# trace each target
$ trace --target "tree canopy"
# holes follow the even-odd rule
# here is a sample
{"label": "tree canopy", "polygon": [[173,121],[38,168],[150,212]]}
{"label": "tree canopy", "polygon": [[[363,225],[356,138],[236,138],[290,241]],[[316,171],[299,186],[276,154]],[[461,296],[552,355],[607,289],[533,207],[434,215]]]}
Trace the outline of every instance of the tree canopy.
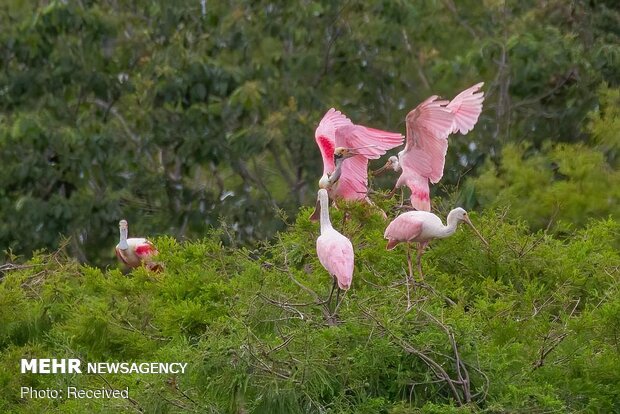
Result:
{"label": "tree canopy", "polygon": [[[607,124],[618,119],[613,101],[620,79],[620,12],[614,1],[516,1],[342,2],[216,2],[184,1],[57,1],[42,2],[12,0],[0,6],[0,66],[0,163],[0,246],[22,256],[40,248],[54,249],[62,237],[70,237],[72,254],[86,262],[103,265],[112,259],[112,251],[100,247],[115,244],[117,220],[125,217],[140,234],[171,234],[179,238],[195,238],[224,221],[241,244],[264,239],[284,228],[281,214],[293,215],[300,205],[312,202],[320,170],[320,157],[313,140],[314,129],[326,109],[335,106],[357,122],[404,133],[404,114],[432,93],[450,97],[474,82],[485,81],[486,101],[480,123],[470,135],[451,139],[443,187],[434,189],[437,195],[461,191],[460,201],[467,207],[487,206],[493,197],[463,185],[464,179],[498,167],[510,153],[525,163],[522,171],[560,142],[567,146],[555,155],[568,158],[573,144],[597,148],[602,163],[617,160],[614,134],[605,132]],[[391,186],[389,177],[376,182],[378,189]],[[512,148],[528,148],[520,157]],[[612,212],[597,206],[597,215]]]}

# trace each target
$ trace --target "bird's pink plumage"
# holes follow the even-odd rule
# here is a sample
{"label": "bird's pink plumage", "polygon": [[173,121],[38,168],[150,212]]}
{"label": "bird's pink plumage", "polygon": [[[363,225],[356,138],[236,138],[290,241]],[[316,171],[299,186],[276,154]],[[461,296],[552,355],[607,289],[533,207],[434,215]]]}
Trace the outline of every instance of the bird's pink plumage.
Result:
{"label": "bird's pink plumage", "polygon": [[414,218],[410,214],[404,213],[394,219],[387,227],[384,233],[384,238],[390,242],[388,248],[392,248],[398,243],[403,242],[416,241],[416,238],[421,234],[424,223]]}
{"label": "bird's pink plumage", "polygon": [[452,131],[453,133],[459,132],[462,134],[466,134],[473,129],[474,126],[477,122],[482,109],[482,104],[484,100],[484,92],[479,89],[485,84],[481,82],[459,93],[446,107],[455,115]]}
{"label": "bird's pink plumage", "polygon": [[331,107],[323,117],[315,132],[315,139],[322,154],[324,170],[323,174],[331,174],[335,168],[333,157],[335,147],[355,148],[362,153],[343,161],[341,178],[331,193],[332,197],[341,198],[348,200],[360,200],[366,198],[368,179],[367,175],[368,159],[377,159],[387,151],[402,144],[403,138],[402,134],[389,132],[354,124],[344,115]]}
{"label": "bird's pink plumage", "polygon": [[421,210],[430,211],[429,182],[436,183],[442,178],[445,165],[445,158],[447,151],[449,134],[455,132],[467,133],[472,129],[477,121],[481,111],[484,94],[478,91],[484,83],[479,83],[458,94],[451,102],[438,100],[438,96],[431,96],[408,114],[406,118],[407,138],[405,149],[399,160],[403,171],[396,186],[406,185],[412,190],[411,202],[414,207]]}
{"label": "bird's pink plumage", "polygon": [[354,254],[351,242],[345,236],[332,229],[328,232],[318,237],[316,244],[317,254],[321,263],[331,276],[336,277],[339,288],[345,290],[349,289],[351,284],[354,267]]}

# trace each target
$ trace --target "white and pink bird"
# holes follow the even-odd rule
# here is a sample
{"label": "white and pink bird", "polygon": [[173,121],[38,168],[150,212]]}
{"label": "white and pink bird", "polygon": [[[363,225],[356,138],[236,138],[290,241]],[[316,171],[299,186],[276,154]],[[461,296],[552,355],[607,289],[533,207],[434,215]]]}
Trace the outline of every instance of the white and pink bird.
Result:
{"label": "white and pink bird", "polygon": [[335,314],[340,304],[338,300],[341,290],[346,292],[350,287],[352,280],[354,268],[354,253],[351,241],[332,227],[329,215],[329,199],[327,190],[319,188],[317,196],[317,208],[320,218],[320,234],[316,241],[316,249],[319,260],[323,266],[333,278],[333,283],[331,292],[327,301],[329,307],[334,288],[337,286],[338,290],[335,308],[333,313]]}
{"label": "white and pink bird", "polygon": [[435,95],[428,98],[407,114],[406,119],[406,142],[404,150],[399,152],[398,157],[391,156],[385,166],[375,172],[375,176],[388,169],[392,169],[397,172],[402,171],[391,194],[398,188],[406,185],[411,191],[411,205],[418,210],[430,211],[430,201],[429,180],[432,184],[439,182],[443,175],[445,159],[448,146],[448,136],[453,133],[459,132],[464,135],[471,131],[477,122],[483,106],[484,92],[480,91],[482,82],[467,89],[459,94],[451,101],[441,100]]}
{"label": "white and pink bird", "polygon": [[386,250],[392,250],[400,243],[406,243],[407,259],[409,270],[409,275],[407,278],[407,288],[408,308],[410,307],[409,290],[410,279],[413,279],[410,249],[410,242],[418,242],[417,257],[417,267],[421,280],[423,276],[421,264],[421,257],[426,246],[431,240],[448,237],[455,233],[457,227],[460,222],[464,222],[470,225],[473,230],[486,246],[488,246],[487,242],[474,226],[465,210],[459,207],[449,212],[447,219],[447,225],[444,225],[439,217],[432,213],[425,211],[413,211],[402,213],[391,222],[387,227],[384,233],[384,238],[388,240]]}
{"label": "white and pink bird", "polygon": [[323,174],[319,182],[319,187],[327,190],[331,198],[337,200],[368,200],[368,160],[378,158],[388,150],[396,147],[402,144],[404,138],[402,134],[389,132],[354,124],[341,112],[331,108],[324,116],[315,131],[315,140],[320,149],[323,160]]}
{"label": "white and pink bird", "polygon": [[151,242],[144,238],[128,238],[128,224],[126,220],[120,220],[119,224],[120,240],[115,249],[117,258],[129,268],[136,268],[143,264],[148,270],[157,271],[163,270],[163,264],[152,260],[159,252]]}

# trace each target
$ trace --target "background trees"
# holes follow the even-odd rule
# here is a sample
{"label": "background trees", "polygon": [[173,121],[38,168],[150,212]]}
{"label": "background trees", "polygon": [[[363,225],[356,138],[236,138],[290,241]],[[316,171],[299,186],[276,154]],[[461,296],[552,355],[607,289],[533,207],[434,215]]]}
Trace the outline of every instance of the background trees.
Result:
{"label": "background trees", "polygon": [[[618,122],[617,99],[620,76],[620,12],[615,2],[513,1],[362,2],[209,2],[203,11],[201,1],[161,2],[144,1],[44,2],[10,0],[0,7],[0,66],[0,164],[0,246],[27,255],[34,249],[56,247],[62,234],[70,237],[72,254],[83,261],[101,264],[110,261],[115,240],[117,219],[127,217],[132,230],[145,234],[167,233],[180,238],[195,238],[223,220],[237,243],[267,238],[283,226],[279,209],[290,214],[313,197],[321,162],[313,140],[314,127],[326,109],[334,105],[358,122],[403,132],[405,112],[433,92],[449,97],[475,81],[486,81],[487,99],[481,122],[471,135],[452,139],[444,186],[433,191],[450,196],[466,206],[507,205],[526,193],[536,198],[547,196],[528,190],[529,186],[555,185],[559,197],[576,190],[559,185],[563,179],[586,187],[581,200],[574,216],[617,214],[617,194],[612,191],[604,202],[600,190],[617,182],[617,151],[617,140],[609,128]],[[543,201],[531,221],[535,227],[546,226],[558,201]],[[531,200],[510,214],[532,215],[527,207],[539,201]],[[375,184],[388,187],[389,177]]]}

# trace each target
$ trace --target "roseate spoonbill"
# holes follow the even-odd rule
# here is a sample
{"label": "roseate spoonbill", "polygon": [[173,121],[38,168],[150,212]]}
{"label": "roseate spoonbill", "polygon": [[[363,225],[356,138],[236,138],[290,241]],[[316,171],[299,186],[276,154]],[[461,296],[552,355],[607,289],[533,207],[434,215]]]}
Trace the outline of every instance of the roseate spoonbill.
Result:
{"label": "roseate spoonbill", "polygon": [[126,220],[120,220],[119,224],[120,240],[115,249],[117,258],[129,268],[135,268],[144,263],[148,270],[159,271],[163,270],[163,266],[161,263],[153,262],[151,258],[159,253],[151,242],[144,238],[128,238],[128,224]]}
{"label": "roseate spoonbill", "polygon": [[332,199],[357,200],[367,200],[367,189],[368,181],[367,172],[369,159],[377,159],[387,151],[402,144],[404,138],[402,134],[383,131],[355,124],[341,112],[331,108],[326,113],[317,127],[315,133],[315,140],[320,149],[323,160],[323,175],[319,182],[319,187],[327,190]]}
{"label": "roseate spoonbill", "polygon": [[328,300],[328,307],[332,296],[334,288],[337,286],[338,290],[336,301],[336,305],[333,313],[335,314],[340,304],[338,299],[341,290],[347,291],[350,287],[354,269],[354,252],[350,240],[332,227],[329,215],[329,199],[327,190],[319,188],[317,196],[317,202],[316,207],[320,216],[320,236],[317,238],[316,245],[317,254],[320,262],[323,266],[333,278],[333,285]]}
{"label": "roseate spoonbill", "polygon": [[407,287],[409,291],[409,278],[413,279],[409,242],[418,242],[417,265],[421,280],[423,276],[421,264],[421,259],[424,249],[429,242],[434,239],[449,237],[455,232],[459,223],[464,222],[470,225],[478,237],[488,246],[487,242],[473,225],[466,211],[459,207],[449,212],[447,219],[447,224],[445,227],[440,218],[434,214],[426,211],[413,211],[402,213],[391,222],[387,227],[384,233],[384,238],[388,240],[386,249],[391,250],[400,243],[407,243],[407,258],[409,270],[409,276],[407,279]]}
{"label": "roseate spoonbill", "polygon": [[385,166],[373,173],[377,175],[388,169],[392,169],[397,172],[402,171],[391,194],[393,195],[396,189],[405,185],[411,189],[411,205],[418,210],[430,211],[429,181],[436,184],[442,177],[448,144],[447,138],[450,134],[458,132],[465,134],[472,130],[480,115],[485,94],[479,89],[485,84],[481,82],[467,89],[459,94],[451,101],[438,100],[436,95],[430,97],[406,115],[406,142],[404,150],[399,152],[398,157],[391,156]]}

